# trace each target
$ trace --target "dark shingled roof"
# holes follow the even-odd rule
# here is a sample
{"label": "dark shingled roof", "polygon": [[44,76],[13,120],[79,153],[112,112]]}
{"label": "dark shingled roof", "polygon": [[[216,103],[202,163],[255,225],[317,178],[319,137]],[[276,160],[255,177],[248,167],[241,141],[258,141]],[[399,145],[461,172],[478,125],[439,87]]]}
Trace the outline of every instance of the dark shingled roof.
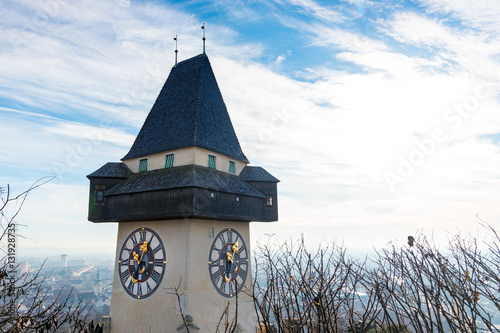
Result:
{"label": "dark shingled roof", "polygon": [[242,180],[238,176],[204,167],[196,165],[189,165],[185,166],[175,167],[143,172],[136,174],[107,191],[105,196],[131,193],[189,187],[198,187],[223,192],[249,196],[264,198],[263,194]]}
{"label": "dark shingled roof", "polygon": [[124,163],[120,162],[109,162],[97,170],[87,176],[88,178],[93,177],[98,178],[96,177],[103,178],[129,178],[133,173]]}
{"label": "dark shingled roof", "polygon": [[254,182],[258,181],[271,182],[279,182],[279,180],[273,176],[271,174],[261,167],[253,166],[246,166],[241,172],[239,176],[242,180],[247,181]]}
{"label": "dark shingled roof", "polygon": [[146,119],[131,149],[122,160],[141,157],[156,153],[193,146],[207,149],[240,160],[248,162],[241,149],[209,61],[205,53],[181,62],[171,70],[170,74],[149,114]]}

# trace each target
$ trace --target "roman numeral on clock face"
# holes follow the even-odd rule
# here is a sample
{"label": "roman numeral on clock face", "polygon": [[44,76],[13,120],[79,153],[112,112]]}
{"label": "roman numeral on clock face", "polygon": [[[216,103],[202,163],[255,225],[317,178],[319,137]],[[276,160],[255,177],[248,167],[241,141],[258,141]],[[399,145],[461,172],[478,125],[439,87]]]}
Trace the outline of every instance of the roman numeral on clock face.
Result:
{"label": "roman numeral on clock face", "polygon": [[130,237],[132,238],[130,238],[133,244],[134,247],[138,242],[137,241],[136,235],[135,234]]}
{"label": "roman numeral on clock face", "polygon": [[224,293],[226,293],[226,284],[227,284],[225,280],[226,279],[222,279],[221,285],[220,286],[220,290]]}
{"label": "roman numeral on clock face", "polygon": [[212,275],[213,281],[214,279],[215,284],[219,284],[218,283],[221,278],[221,275],[219,270],[217,269]]}
{"label": "roman numeral on clock face", "polygon": [[158,283],[159,279],[161,275],[160,273],[159,273],[155,270],[154,269],[152,274],[151,277],[155,283]]}
{"label": "roman numeral on clock face", "polygon": [[133,294],[134,290],[134,286],[135,284],[131,281],[133,280],[131,280],[128,285],[127,287],[129,291],[130,290]]}
{"label": "roman numeral on clock face", "polygon": [[240,268],[238,274],[238,275],[241,279],[245,280],[246,276],[246,270],[242,268]]}
{"label": "roman numeral on clock face", "polygon": [[130,276],[130,272],[129,272],[128,268],[124,270],[121,274],[122,281],[126,281]]}

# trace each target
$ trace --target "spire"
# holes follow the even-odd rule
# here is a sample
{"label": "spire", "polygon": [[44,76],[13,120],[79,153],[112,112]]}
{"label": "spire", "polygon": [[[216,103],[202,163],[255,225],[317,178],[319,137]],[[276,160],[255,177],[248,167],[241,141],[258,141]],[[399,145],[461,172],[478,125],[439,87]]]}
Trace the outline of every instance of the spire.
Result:
{"label": "spire", "polygon": [[206,54],[205,51],[205,40],[206,42],[205,33],[205,23],[203,23],[203,26],[202,24],[201,28],[203,31],[203,39],[202,37],[203,43],[203,52],[204,56]]}
{"label": "spire", "polygon": [[176,44],[175,53],[175,63],[173,67],[173,68],[177,67],[177,56],[178,52],[177,43],[177,37],[178,37],[176,34],[176,38],[175,36],[174,40]]}
{"label": "spire", "polygon": [[101,283],[100,273],[99,269],[99,265],[98,267],[97,274],[96,273],[95,283],[96,285]]}

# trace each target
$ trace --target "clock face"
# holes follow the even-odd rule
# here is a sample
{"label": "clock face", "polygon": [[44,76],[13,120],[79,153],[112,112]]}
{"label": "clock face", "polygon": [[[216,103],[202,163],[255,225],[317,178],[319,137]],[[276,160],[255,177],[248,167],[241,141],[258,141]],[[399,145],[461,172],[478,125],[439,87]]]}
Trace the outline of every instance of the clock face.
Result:
{"label": "clock face", "polygon": [[213,243],[210,249],[208,267],[212,283],[216,290],[224,297],[232,297],[241,290],[246,280],[248,269],[248,251],[244,240],[236,230],[230,228],[226,228],[219,232],[215,238]]}
{"label": "clock face", "polygon": [[121,282],[124,288],[130,296],[136,299],[143,299],[152,295],[161,283],[164,274],[166,261],[165,250],[161,239],[155,231],[149,228],[143,227],[135,230],[126,238],[123,244],[119,255],[118,270]]}

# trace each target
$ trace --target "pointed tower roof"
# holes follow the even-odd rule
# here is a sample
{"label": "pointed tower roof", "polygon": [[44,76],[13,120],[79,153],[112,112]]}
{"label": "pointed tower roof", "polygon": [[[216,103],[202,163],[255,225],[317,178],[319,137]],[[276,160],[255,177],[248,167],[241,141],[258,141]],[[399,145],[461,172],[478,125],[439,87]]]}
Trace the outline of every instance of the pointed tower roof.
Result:
{"label": "pointed tower roof", "polygon": [[157,99],[145,121],[131,149],[122,160],[130,159],[167,151],[194,146],[223,154],[236,159],[248,162],[240,146],[208,58],[204,53],[177,64],[172,70]]}

